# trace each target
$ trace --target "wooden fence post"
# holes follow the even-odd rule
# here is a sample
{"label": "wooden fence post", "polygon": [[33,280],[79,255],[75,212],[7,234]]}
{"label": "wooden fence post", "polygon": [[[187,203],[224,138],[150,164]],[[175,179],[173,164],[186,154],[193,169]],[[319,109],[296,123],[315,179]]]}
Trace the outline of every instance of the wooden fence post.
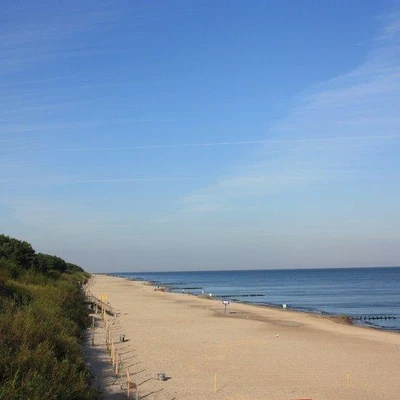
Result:
{"label": "wooden fence post", "polygon": [[105,334],[105,338],[107,351],[109,350],[108,341],[108,325],[106,321],[105,323],[105,330],[106,330]]}
{"label": "wooden fence post", "polygon": [[94,337],[95,323],[94,316],[92,316],[92,336],[91,338],[92,346],[94,346]]}
{"label": "wooden fence post", "polygon": [[122,367],[121,364],[121,355],[117,353],[116,362],[115,371],[117,379],[119,374],[119,373]]}
{"label": "wooden fence post", "polygon": [[120,354],[118,354],[119,360],[119,365],[117,377],[122,383],[123,380],[123,374],[124,364],[122,360],[122,358]]}
{"label": "wooden fence post", "polygon": [[138,387],[135,383],[131,382],[130,376],[128,368],[126,370],[126,384],[127,394],[127,398],[130,399],[130,391],[132,387],[135,391],[135,400],[139,400],[139,392]]}
{"label": "wooden fence post", "polygon": [[127,394],[127,398],[130,399],[130,377],[128,367],[126,370],[126,382]]}

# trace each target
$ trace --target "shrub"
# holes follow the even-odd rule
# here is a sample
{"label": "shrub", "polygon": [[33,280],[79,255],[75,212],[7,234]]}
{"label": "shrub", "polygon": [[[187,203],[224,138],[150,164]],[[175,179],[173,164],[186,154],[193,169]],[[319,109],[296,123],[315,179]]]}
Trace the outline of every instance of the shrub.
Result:
{"label": "shrub", "polygon": [[[99,393],[91,388],[90,379],[82,352],[80,343],[83,336],[83,332],[88,322],[88,310],[84,303],[84,298],[79,282],[87,278],[87,273],[75,269],[73,272],[39,270],[31,267],[23,268],[15,262],[33,255],[29,244],[6,237],[2,244],[0,239],[0,313],[0,399],[99,399]],[[14,259],[8,259],[6,254],[11,254]],[[59,259],[52,259],[61,265]]]}

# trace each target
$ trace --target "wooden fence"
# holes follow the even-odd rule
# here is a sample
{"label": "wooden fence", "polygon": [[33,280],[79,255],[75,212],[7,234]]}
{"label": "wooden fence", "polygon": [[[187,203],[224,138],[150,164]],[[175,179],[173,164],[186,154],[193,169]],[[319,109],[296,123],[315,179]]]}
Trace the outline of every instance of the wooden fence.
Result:
{"label": "wooden fence", "polygon": [[[96,311],[100,312],[103,320],[106,332],[105,338],[107,350],[110,356],[110,359],[116,378],[120,380],[121,388],[125,388],[127,399],[131,399],[131,393],[135,394],[135,400],[139,400],[139,392],[137,384],[132,381],[128,367],[124,368],[123,362],[121,354],[117,352],[115,333],[113,330],[113,323],[112,325],[110,317],[115,317],[119,315],[111,305],[96,297],[88,291],[86,292],[87,303],[91,304],[95,307]],[[92,331],[92,345],[94,345],[94,331],[95,327],[94,322],[94,318],[93,316]]]}

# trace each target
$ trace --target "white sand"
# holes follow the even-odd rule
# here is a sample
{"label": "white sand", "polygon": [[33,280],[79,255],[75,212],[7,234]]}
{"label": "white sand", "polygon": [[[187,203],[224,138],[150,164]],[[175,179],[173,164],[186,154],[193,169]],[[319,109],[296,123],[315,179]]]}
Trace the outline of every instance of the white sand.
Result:
{"label": "white sand", "polygon": [[[93,275],[89,289],[95,295],[107,294],[109,303],[120,311],[114,326],[114,337],[118,338],[122,331],[129,341],[117,345],[122,356],[125,368],[129,368],[132,378],[139,386],[140,398],[151,399],[286,399],[395,400],[400,398],[400,334],[336,323],[328,319],[307,314],[235,303],[228,306],[228,314],[224,315],[220,301],[199,298],[183,294],[164,293],[142,283],[101,275]],[[165,372],[170,379],[163,382],[155,379],[158,372]]]}

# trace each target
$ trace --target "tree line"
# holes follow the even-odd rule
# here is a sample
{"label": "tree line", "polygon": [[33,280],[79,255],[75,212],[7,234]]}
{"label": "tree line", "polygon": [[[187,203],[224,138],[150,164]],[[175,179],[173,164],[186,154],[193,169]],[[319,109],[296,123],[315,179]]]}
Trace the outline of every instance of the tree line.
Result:
{"label": "tree line", "polygon": [[75,264],[69,263],[57,256],[39,253],[35,251],[30,243],[13,238],[0,233],[0,269],[1,269],[10,273],[12,277],[18,277],[23,271],[28,269],[55,277],[59,277],[63,273],[74,273],[78,272],[83,273],[83,269]]}

